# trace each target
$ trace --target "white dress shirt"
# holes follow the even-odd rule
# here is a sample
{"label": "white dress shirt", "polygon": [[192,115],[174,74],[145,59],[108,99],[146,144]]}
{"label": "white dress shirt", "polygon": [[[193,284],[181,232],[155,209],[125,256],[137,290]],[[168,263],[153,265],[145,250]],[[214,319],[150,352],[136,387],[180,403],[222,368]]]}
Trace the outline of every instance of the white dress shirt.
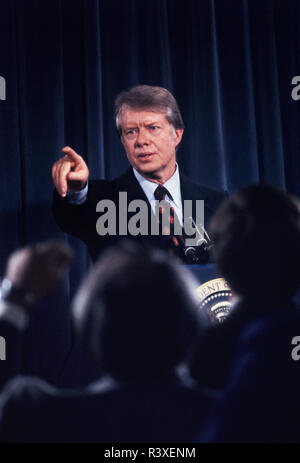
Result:
{"label": "white dress shirt", "polygon": [[[181,225],[182,226],[183,221],[182,204],[180,183],[179,170],[177,163],[176,164],[176,168],[173,176],[168,179],[163,185],[167,189],[171,195],[173,199],[172,199],[167,195],[165,199],[173,206],[176,214],[178,218]],[[147,198],[149,202],[154,213],[155,213],[155,201],[154,193],[158,185],[158,184],[146,179],[133,168],[134,174],[137,179]]]}

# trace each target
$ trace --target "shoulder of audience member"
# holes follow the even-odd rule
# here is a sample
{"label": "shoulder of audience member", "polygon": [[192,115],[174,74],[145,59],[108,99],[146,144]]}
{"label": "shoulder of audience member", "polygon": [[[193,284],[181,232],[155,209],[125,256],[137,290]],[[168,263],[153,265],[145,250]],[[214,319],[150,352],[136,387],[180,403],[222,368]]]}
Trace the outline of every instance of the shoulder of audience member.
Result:
{"label": "shoulder of audience member", "polygon": [[24,400],[31,401],[38,400],[41,395],[45,394],[54,395],[58,394],[59,391],[60,390],[41,379],[35,377],[27,376],[20,376],[15,377],[7,382],[2,391],[1,395],[0,404],[0,408],[4,408],[7,404],[12,403],[17,404]]}
{"label": "shoulder of audience member", "polygon": [[291,343],[294,336],[300,336],[300,312],[300,308],[295,305],[288,305],[286,309],[275,313],[266,313],[253,319],[246,324],[239,334],[237,345],[237,356],[247,354],[252,355],[252,357],[263,358],[267,361],[267,359],[278,362],[281,358],[287,367],[291,359],[291,351],[293,347]]}

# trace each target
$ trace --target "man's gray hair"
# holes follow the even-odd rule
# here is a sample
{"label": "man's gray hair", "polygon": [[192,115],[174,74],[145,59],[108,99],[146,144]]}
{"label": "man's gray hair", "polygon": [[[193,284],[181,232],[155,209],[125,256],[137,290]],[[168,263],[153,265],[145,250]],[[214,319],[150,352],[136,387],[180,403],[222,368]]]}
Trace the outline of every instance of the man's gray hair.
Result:
{"label": "man's gray hair", "polygon": [[120,138],[122,134],[122,129],[120,123],[120,119],[121,111],[126,107],[135,110],[145,110],[160,113],[164,113],[169,123],[173,126],[175,130],[180,129],[184,129],[184,125],[178,105],[173,95],[166,89],[162,87],[145,85],[139,85],[131,88],[130,90],[121,92],[116,98],[115,103],[115,117],[117,130]]}

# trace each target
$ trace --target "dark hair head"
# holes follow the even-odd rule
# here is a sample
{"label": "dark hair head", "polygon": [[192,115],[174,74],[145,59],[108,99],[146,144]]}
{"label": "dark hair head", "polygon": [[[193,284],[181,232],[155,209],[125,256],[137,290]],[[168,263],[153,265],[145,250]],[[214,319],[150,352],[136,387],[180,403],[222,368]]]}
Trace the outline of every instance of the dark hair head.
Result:
{"label": "dark hair head", "polygon": [[235,292],[243,296],[252,297],[258,301],[262,299],[278,301],[291,297],[296,290],[300,282],[300,217],[298,201],[282,191],[267,185],[251,185],[240,190],[223,203],[212,219],[210,226],[211,237],[214,244],[214,255],[222,273]]}
{"label": "dark hair head", "polygon": [[115,101],[115,117],[117,130],[121,138],[122,130],[120,123],[120,116],[122,109],[127,107],[134,110],[146,110],[165,114],[167,121],[173,126],[175,130],[180,129],[184,129],[184,126],[181,114],[177,103],[173,95],[166,89],[162,87],[145,85],[139,85],[131,88],[130,90],[121,92],[117,97]]}
{"label": "dark hair head", "polygon": [[196,338],[198,326],[197,306],[189,280],[190,276],[184,269],[170,261],[166,255],[160,252],[150,252],[131,244],[121,248],[115,248],[106,252],[86,279],[75,300],[74,311],[75,323],[87,344],[92,337],[98,358],[105,371],[120,379],[141,378],[156,378],[169,374],[180,363],[186,359]]}

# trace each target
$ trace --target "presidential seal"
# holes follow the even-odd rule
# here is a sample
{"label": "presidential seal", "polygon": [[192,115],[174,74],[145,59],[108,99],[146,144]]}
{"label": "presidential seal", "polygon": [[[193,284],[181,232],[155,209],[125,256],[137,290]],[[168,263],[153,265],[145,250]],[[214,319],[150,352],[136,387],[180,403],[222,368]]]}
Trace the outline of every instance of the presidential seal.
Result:
{"label": "presidential seal", "polygon": [[204,310],[213,324],[222,323],[231,310],[233,305],[232,300],[232,292],[228,284],[225,279],[221,278],[217,278],[206,282],[197,288],[196,289],[196,294],[199,299],[199,306],[200,310]]}

